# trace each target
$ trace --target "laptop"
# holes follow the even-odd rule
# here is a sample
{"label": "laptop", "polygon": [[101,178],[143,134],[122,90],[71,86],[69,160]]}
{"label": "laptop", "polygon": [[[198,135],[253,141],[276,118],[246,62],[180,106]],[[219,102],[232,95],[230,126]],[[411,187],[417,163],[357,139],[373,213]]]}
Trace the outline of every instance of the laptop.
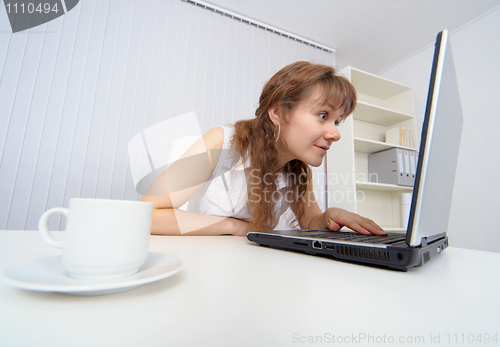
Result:
{"label": "laptop", "polygon": [[421,266],[438,255],[448,247],[447,230],[462,128],[462,113],[448,31],[444,30],[437,35],[424,120],[422,128],[419,156],[406,234],[400,233],[388,233],[388,236],[363,235],[353,232],[342,231],[302,230],[278,230],[259,232],[250,232],[246,235],[249,240],[261,245],[279,249],[303,252],[308,254],[331,257],[341,260],[373,265],[398,270],[406,271],[410,268]]}

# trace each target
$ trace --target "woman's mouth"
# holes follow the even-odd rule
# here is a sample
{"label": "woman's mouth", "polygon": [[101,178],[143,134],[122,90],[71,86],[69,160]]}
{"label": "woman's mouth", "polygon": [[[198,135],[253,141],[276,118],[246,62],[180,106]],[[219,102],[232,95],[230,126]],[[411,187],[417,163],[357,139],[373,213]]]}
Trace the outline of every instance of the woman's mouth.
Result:
{"label": "woman's mouth", "polygon": [[319,146],[315,145],[315,147],[322,151],[325,155],[326,154],[329,148],[330,147],[324,146]]}

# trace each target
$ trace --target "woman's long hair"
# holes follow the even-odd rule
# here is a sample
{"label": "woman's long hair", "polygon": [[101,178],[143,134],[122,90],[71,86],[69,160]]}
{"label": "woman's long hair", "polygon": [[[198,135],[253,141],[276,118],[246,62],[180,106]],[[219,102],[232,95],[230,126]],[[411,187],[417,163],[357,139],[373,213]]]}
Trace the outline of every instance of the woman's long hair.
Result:
{"label": "woman's long hair", "polygon": [[[278,72],[265,84],[259,100],[259,106],[253,119],[238,121],[235,125],[235,134],[231,143],[232,147],[245,159],[250,155],[251,167],[251,172],[249,181],[247,205],[251,218],[249,223],[248,230],[271,230],[277,225],[279,216],[275,216],[274,204],[272,195],[277,189],[275,181],[280,169],[278,165],[278,153],[275,145],[276,127],[272,122],[267,111],[271,107],[276,106],[280,108],[285,123],[300,102],[308,98],[316,86],[320,86],[323,93],[323,101],[334,106],[338,109],[345,107],[342,121],[355,109],[357,99],[356,92],[353,86],[345,77],[337,75],[334,68],[326,65],[319,65],[301,61],[289,65]],[[299,160],[291,160],[283,169],[288,189],[292,190],[293,198],[290,206],[295,215],[294,225],[304,216],[305,211],[303,198],[312,188],[312,175],[309,166]]]}

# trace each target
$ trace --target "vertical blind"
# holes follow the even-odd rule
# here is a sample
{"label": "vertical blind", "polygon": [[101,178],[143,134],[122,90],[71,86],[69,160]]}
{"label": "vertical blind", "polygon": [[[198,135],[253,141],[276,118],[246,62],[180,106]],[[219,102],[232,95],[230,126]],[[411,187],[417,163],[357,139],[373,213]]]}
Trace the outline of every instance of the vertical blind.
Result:
{"label": "vertical blind", "polygon": [[[53,207],[67,206],[71,197],[104,198],[135,200],[140,198],[134,187],[127,159],[127,147],[130,140],[146,128],[174,116],[195,111],[202,131],[206,132],[214,126],[233,123],[253,116],[263,84],[278,70],[293,61],[304,60],[333,65],[334,54],[186,2],[175,0],[84,0],[65,15],[40,26],[13,34],[3,7],[0,11],[0,229],[36,229],[38,220],[44,211]],[[60,228],[60,220],[52,219],[50,229]]]}

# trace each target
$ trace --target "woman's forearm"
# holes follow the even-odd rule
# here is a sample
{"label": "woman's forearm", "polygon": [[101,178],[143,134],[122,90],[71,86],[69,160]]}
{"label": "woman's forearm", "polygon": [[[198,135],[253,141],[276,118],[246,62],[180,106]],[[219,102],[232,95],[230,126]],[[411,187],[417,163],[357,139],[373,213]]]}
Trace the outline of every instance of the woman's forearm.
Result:
{"label": "woman's forearm", "polygon": [[246,235],[246,227],[249,223],[231,218],[201,214],[170,208],[154,208],[153,213],[151,231],[152,234],[161,235],[238,235]]}

